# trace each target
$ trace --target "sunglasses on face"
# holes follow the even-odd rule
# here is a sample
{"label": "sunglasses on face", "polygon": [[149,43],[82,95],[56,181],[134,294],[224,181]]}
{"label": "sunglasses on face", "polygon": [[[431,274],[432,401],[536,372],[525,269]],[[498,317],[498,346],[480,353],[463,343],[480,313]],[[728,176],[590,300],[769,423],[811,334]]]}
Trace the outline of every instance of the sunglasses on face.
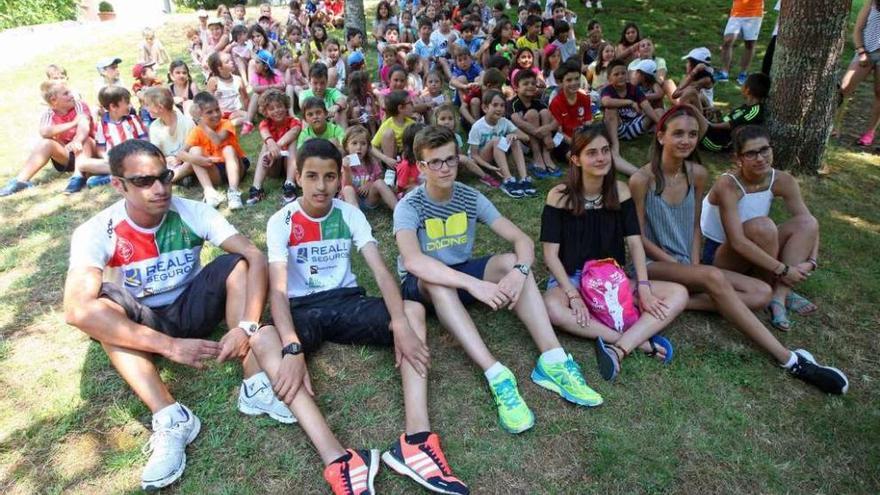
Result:
{"label": "sunglasses on face", "polygon": [[174,171],[170,169],[166,169],[158,176],[153,175],[137,176],[128,177],[118,176],[117,177],[124,182],[128,182],[139,188],[147,188],[152,187],[154,183],[158,180],[164,185],[168,185],[172,182],[174,175]]}

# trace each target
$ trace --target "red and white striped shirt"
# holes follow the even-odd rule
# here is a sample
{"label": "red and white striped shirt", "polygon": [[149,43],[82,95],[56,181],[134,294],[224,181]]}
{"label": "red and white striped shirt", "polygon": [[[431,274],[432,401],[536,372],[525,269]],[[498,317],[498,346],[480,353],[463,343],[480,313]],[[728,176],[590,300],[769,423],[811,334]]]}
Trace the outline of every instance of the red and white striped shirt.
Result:
{"label": "red and white striped shirt", "polygon": [[[74,105],[68,112],[61,114],[50,108],[43,115],[40,120],[40,128],[62,124],[69,123],[77,119],[80,115],[84,115],[88,117],[91,123],[90,128],[90,133],[94,131],[94,124],[90,110],[86,103],[82,101],[76,101]],[[75,136],[78,128],[74,127],[56,135],[52,138],[63,145],[70,143]]]}
{"label": "red and white striped shirt", "polygon": [[148,139],[148,131],[137,115],[127,115],[116,122],[112,122],[109,117],[109,113],[105,113],[100,122],[96,131],[95,139],[98,147],[104,147],[107,152],[113,147],[131,139]]}

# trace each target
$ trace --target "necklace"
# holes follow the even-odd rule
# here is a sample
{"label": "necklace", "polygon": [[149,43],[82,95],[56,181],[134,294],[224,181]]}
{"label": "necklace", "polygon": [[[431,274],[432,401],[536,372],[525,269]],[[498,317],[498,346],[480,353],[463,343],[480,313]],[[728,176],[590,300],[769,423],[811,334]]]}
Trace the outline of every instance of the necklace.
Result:
{"label": "necklace", "polygon": [[603,205],[603,196],[601,193],[593,197],[584,196],[584,205],[585,209],[600,209]]}

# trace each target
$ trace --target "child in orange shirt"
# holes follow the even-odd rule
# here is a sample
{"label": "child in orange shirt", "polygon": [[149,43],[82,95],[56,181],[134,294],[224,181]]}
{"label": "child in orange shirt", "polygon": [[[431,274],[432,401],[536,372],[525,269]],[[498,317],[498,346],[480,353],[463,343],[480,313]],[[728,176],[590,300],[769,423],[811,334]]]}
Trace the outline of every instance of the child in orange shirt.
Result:
{"label": "child in orange shirt", "polygon": [[192,130],[187,138],[186,144],[192,157],[193,170],[204,190],[204,201],[213,207],[217,207],[224,199],[214,187],[224,180],[228,182],[227,200],[229,209],[234,210],[242,207],[241,193],[239,189],[240,180],[245,174],[249,165],[244,152],[239,144],[234,125],[230,120],[223,118],[217,99],[210,92],[199,92],[193,99],[193,105],[200,115],[198,125]]}

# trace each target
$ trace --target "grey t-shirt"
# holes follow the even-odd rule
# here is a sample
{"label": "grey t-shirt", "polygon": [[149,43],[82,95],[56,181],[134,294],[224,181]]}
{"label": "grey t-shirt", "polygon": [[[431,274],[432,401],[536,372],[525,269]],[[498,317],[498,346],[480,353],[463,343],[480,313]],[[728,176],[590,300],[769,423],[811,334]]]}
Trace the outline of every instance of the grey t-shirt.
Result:
{"label": "grey t-shirt", "polygon": [[[429,198],[424,185],[418,187],[406,195],[398,204],[393,215],[394,233],[404,230],[416,231],[422,252],[448,265],[455,265],[469,260],[473,249],[477,220],[489,226],[501,216],[495,206],[479,191],[466,185],[454,182],[452,198],[442,203],[435,202]],[[399,255],[398,260],[398,272],[402,280],[407,273]]]}

